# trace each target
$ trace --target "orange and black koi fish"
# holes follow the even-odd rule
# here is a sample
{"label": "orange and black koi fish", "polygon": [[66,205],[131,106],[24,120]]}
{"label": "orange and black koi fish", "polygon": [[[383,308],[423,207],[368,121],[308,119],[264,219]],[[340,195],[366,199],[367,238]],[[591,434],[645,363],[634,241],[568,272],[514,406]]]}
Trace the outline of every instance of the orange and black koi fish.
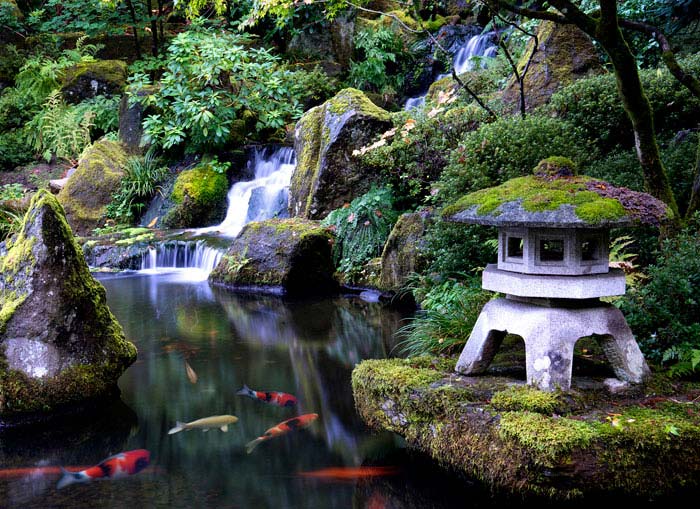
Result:
{"label": "orange and black koi fish", "polygon": [[260,443],[264,441],[287,433],[294,430],[303,428],[309,425],[318,418],[318,414],[314,413],[306,414],[286,420],[267,430],[263,435],[246,444],[246,451],[249,455],[255,447]]}
{"label": "orange and black koi fish", "polygon": [[98,464],[78,472],[71,472],[61,467],[61,471],[63,475],[57,484],[57,490],[71,484],[87,482],[100,479],[115,479],[138,473],[149,465],[150,459],[150,452],[144,448],[120,453],[109,457],[105,459]]}
{"label": "orange and black koi fish", "polygon": [[352,481],[357,479],[390,476],[398,474],[400,470],[396,467],[388,466],[360,466],[356,467],[331,467],[313,471],[299,472],[299,476],[303,477],[329,481]]}
{"label": "orange and black koi fish", "polygon": [[240,395],[244,395],[256,400],[261,401],[283,407],[292,407],[297,404],[297,398],[290,394],[282,392],[273,391],[269,392],[265,391],[257,391],[250,389],[246,384],[235,394]]}

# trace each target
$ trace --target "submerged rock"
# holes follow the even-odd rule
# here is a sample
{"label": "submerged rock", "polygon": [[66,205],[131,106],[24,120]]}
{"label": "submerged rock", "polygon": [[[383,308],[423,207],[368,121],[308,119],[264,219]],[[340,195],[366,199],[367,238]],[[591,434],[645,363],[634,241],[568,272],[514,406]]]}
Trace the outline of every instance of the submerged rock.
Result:
{"label": "submerged rock", "polygon": [[295,149],[297,156],[297,165],[292,177],[290,188],[290,215],[310,219],[322,219],[331,211],[367,192],[373,183],[377,181],[378,175],[368,170],[364,170],[353,155],[354,150],[371,143],[375,135],[391,128],[389,113],[372,103],[361,91],[349,88],[341,91],[329,101],[306,112],[296,125],[295,136]]}
{"label": "submerged rock", "polygon": [[208,278],[211,282],[239,290],[289,294],[326,294],[336,289],[337,284],[333,278],[334,268],[332,260],[332,234],[316,222],[295,218],[290,219],[274,219],[247,224]]}
{"label": "submerged rock", "polygon": [[58,194],[58,198],[65,210],[66,218],[76,235],[87,235],[95,228],[103,226],[107,206],[112,200],[112,196],[116,192],[125,173],[127,155],[121,144],[106,140],[101,140],[96,142],[82,154],[77,168],[70,176]]}
{"label": "submerged rock", "polygon": [[35,195],[20,232],[0,246],[0,368],[0,420],[28,414],[42,414],[103,396],[116,390],[116,383],[120,375],[136,358],[136,347],[125,339],[122,329],[106,305],[105,289],[92,276],[68,225],[62,208],[54,196],[43,189]]}

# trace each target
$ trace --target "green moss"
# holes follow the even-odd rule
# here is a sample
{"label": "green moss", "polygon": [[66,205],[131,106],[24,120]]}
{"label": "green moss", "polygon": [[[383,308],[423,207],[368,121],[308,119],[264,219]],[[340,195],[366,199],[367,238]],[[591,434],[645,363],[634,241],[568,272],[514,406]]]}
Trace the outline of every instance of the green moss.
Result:
{"label": "green moss", "polygon": [[494,393],[491,402],[492,406],[497,410],[502,411],[525,411],[550,415],[563,406],[563,402],[560,393],[542,391],[530,386],[513,386],[501,391]]}
{"label": "green moss", "polygon": [[352,88],[347,88],[342,90],[325,104],[327,111],[339,116],[352,111],[370,116],[375,117],[379,120],[389,122],[390,118],[389,112],[377,106],[371,101],[367,97],[362,91]]}
{"label": "green moss", "polygon": [[121,91],[125,87],[127,75],[127,63],[120,60],[98,60],[90,62],[81,62],[66,70],[62,80],[62,88],[69,88],[75,85],[78,80],[83,76],[98,80],[112,85],[117,91]]}
{"label": "green moss", "polygon": [[534,176],[527,176],[512,179],[499,186],[480,190],[464,196],[456,202],[443,210],[443,216],[448,217],[476,205],[478,206],[477,213],[481,215],[498,215],[497,209],[506,202],[521,201],[524,210],[531,212],[555,210],[567,203],[573,206],[577,217],[591,224],[624,218],[628,213],[619,201],[601,196],[596,192],[588,190],[589,186],[597,184],[608,186],[603,182],[586,176],[564,177],[551,179]]}
{"label": "green moss", "polygon": [[[481,377],[455,377],[452,373],[455,359],[439,360],[425,357],[418,359],[396,359],[364,361],[353,370],[352,383],[356,406],[363,419],[373,428],[393,431],[403,436],[410,447],[419,449],[450,469],[485,482],[501,491],[521,496],[538,495],[560,500],[608,491],[637,496],[657,496],[674,493],[679,486],[698,487],[700,481],[700,405],[691,401],[696,392],[690,392],[685,402],[675,402],[667,398],[658,403],[648,399],[640,400],[640,404],[622,402],[610,408],[608,399],[591,398],[565,418],[556,414],[546,415],[525,409],[530,408],[551,413],[552,408],[563,403],[561,397],[542,392],[543,400],[533,388],[505,388],[491,397],[477,389]],[[482,384],[497,388],[503,377],[493,377]]]}
{"label": "green moss", "polygon": [[64,209],[69,222],[77,234],[87,234],[93,229],[103,225],[107,206],[111,201],[124,174],[128,155],[120,143],[106,140],[99,140],[85,150],[81,156],[76,170],[59,193],[58,198]]}
{"label": "green moss", "polygon": [[228,181],[225,175],[217,172],[207,163],[202,163],[197,167],[181,172],[176,180],[170,197],[175,204],[174,208],[170,210],[164,219],[164,223],[171,228],[178,228],[204,226],[211,224],[222,218],[225,213],[226,198],[228,190]]}

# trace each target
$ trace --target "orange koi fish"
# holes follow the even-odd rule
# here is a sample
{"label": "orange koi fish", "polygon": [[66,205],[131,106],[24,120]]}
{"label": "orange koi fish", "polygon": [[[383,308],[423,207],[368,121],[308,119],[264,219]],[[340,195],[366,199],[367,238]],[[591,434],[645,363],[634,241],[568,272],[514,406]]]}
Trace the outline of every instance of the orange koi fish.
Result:
{"label": "orange koi fish", "polygon": [[267,430],[263,435],[246,444],[246,451],[249,455],[255,447],[260,443],[264,441],[287,433],[294,430],[303,428],[309,425],[318,418],[318,414],[314,413],[306,414],[286,420]]}
{"label": "orange koi fish", "polygon": [[105,459],[98,464],[78,472],[71,472],[61,467],[61,471],[63,475],[57,484],[57,490],[69,485],[75,483],[82,483],[102,479],[115,479],[138,473],[149,465],[150,459],[150,452],[144,448],[120,453],[109,457]]}
{"label": "orange koi fish", "polygon": [[309,478],[332,481],[352,481],[357,479],[390,476],[398,474],[400,470],[396,467],[386,466],[361,466],[357,467],[331,467],[313,471],[299,472],[298,476]]}
{"label": "orange koi fish", "polygon": [[283,407],[292,407],[297,404],[297,398],[290,394],[282,392],[273,391],[269,392],[265,391],[257,391],[250,389],[246,384],[235,394],[247,396],[255,400],[272,404]]}

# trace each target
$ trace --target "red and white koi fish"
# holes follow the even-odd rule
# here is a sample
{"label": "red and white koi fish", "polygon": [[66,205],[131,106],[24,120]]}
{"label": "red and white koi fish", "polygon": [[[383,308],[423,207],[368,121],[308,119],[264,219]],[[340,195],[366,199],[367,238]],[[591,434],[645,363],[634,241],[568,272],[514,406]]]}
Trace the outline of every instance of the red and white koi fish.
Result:
{"label": "red and white koi fish", "polygon": [[250,389],[245,383],[243,387],[235,394],[247,396],[253,399],[283,407],[292,407],[297,404],[297,398],[290,394],[282,392],[273,391],[269,392],[265,391],[257,391]]}
{"label": "red and white koi fish", "polygon": [[287,433],[294,430],[303,428],[309,425],[318,418],[318,414],[314,413],[306,414],[286,420],[267,430],[263,435],[246,444],[246,451],[249,455],[255,447],[260,443],[264,441]]}
{"label": "red and white koi fish", "polygon": [[98,464],[78,472],[71,472],[61,467],[61,471],[63,475],[57,484],[57,490],[69,485],[75,483],[82,483],[102,479],[115,479],[138,473],[149,465],[150,461],[150,451],[143,449],[137,449],[116,454],[105,459]]}

